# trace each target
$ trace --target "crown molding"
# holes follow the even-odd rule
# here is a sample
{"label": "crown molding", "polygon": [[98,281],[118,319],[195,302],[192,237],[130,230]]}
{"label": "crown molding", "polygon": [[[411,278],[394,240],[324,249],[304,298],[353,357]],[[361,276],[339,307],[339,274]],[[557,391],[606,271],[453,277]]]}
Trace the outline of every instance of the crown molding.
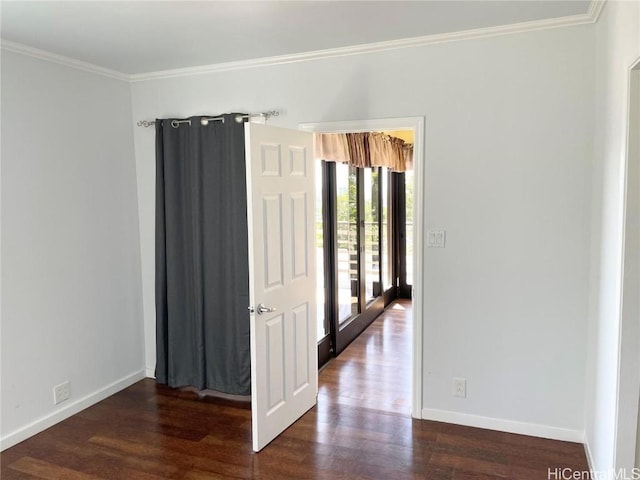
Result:
{"label": "crown molding", "polygon": [[405,48],[425,46],[456,41],[491,37],[503,35],[516,34],[555,28],[591,24],[596,22],[607,0],[592,0],[587,13],[569,16],[484,28],[380,42],[306,52],[294,54],[275,56],[192,67],[166,70],[130,75],[130,81],[135,82],[214,73],[270,66],[347,56],[380,52]]}
{"label": "crown molding", "polygon": [[607,0],[591,0],[587,14],[583,14],[484,28],[380,42],[276,56],[175,69],[136,74],[128,74],[11,41],[0,39],[0,49],[25,55],[114,79],[129,82],[135,82],[214,73],[280,65],[339,57],[380,52],[405,48],[418,47],[463,40],[467,40],[522,33],[555,28],[592,24],[597,22]]}
{"label": "crown molding", "polygon": [[591,19],[591,23],[595,23],[598,21],[604,7],[607,1],[608,0],[591,0],[587,14]]}
{"label": "crown molding", "polygon": [[130,81],[130,75],[93,64],[43,50],[8,40],[0,39],[0,48],[3,50],[28,56],[42,60],[55,63],[83,71],[103,76],[110,78],[128,82]]}

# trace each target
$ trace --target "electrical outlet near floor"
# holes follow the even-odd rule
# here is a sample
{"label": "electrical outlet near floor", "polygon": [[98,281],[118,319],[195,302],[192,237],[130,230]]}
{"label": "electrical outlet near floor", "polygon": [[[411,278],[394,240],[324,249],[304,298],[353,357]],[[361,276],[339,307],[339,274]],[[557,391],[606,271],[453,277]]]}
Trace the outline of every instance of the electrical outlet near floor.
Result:
{"label": "electrical outlet near floor", "polygon": [[457,397],[466,398],[466,379],[462,378],[453,378],[453,395]]}
{"label": "electrical outlet near floor", "polygon": [[58,404],[70,398],[70,382],[66,381],[54,387],[53,391],[54,393],[54,404]]}

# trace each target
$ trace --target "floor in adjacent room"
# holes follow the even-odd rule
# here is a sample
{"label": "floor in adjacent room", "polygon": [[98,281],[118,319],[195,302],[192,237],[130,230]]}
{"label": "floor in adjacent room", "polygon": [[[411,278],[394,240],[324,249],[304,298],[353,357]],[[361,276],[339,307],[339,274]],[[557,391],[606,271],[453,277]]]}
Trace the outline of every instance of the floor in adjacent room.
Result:
{"label": "floor in adjacent room", "polygon": [[249,405],[211,398],[198,399],[196,394],[157,386],[153,380],[145,379],[47,430],[3,452],[0,456],[2,479],[189,479],[251,478],[272,479],[367,479],[490,480],[494,479],[543,480],[548,479],[548,469],[569,468],[582,471],[588,469],[582,445],[414,419],[410,417],[411,333],[410,302],[404,300],[393,305],[339,356],[320,372],[318,404],[259,454],[251,452],[251,414]]}

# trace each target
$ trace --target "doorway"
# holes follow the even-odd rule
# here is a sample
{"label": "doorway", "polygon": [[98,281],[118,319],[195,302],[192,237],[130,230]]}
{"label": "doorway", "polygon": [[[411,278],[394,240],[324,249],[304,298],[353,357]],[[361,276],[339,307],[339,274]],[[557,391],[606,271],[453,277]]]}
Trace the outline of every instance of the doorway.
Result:
{"label": "doorway", "polygon": [[[368,217],[373,224],[373,212],[367,213],[365,192],[374,190],[372,185],[376,184],[378,198],[385,187],[381,182],[383,172],[371,170],[359,173],[353,171],[347,166],[332,165],[337,171],[330,173],[336,177],[335,191],[328,193],[326,208],[337,209],[337,202],[331,203],[331,198],[337,198],[337,184],[339,177],[347,194],[347,202],[353,200],[352,217],[345,220],[347,227],[351,229],[357,251],[350,252],[349,237],[346,242],[346,254],[343,259],[347,264],[351,276],[355,271],[359,276],[355,279],[346,275],[341,283],[339,277],[334,285],[329,286],[335,290],[343,290],[342,301],[338,300],[338,307],[342,306],[345,314],[358,313],[357,320],[349,322],[343,330],[346,335],[362,326],[358,322],[369,324],[384,308],[384,280],[377,280],[378,284],[367,284],[367,260],[375,258],[372,253],[368,258],[365,252]],[[424,119],[420,117],[391,119],[301,124],[299,129],[315,133],[348,133],[378,131],[411,130],[414,140],[414,173],[412,181],[413,196],[411,206],[412,243],[415,247],[411,264],[406,269],[412,273],[413,289],[409,319],[411,326],[411,412],[413,417],[421,419],[422,391],[422,323],[417,320],[422,318],[422,297],[421,293],[423,248],[422,243],[422,196]],[[340,261],[337,252],[331,252],[328,259],[318,258],[318,265],[326,265],[333,259]],[[341,339],[336,335],[334,344],[343,349],[349,343],[348,336]],[[379,211],[376,219],[380,227],[383,219]],[[378,262],[382,261],[382,253],[379,249]],[[374,198],[374,193],[370,193],[369,198]],[[324,298],[319,299],[319,303],[324,303]],[[372,264],[369,271],[375,271]],[[327,266],[335,269],[336,265]]]}
{"label": "doorway", "polygon": [[411,298],[411,285],[408,281],[407,253],[412,251],[411,239],[406,234],[412,220],[407,221],[407,196],[406,173],[391,172],[387,167],[357,167],[344,163],[330,162],[316,159],[316,243],[318,265],[324,265],[317,271],[318,325],[318,359],[320,367],[341,353],[356,338],[397,298]]}

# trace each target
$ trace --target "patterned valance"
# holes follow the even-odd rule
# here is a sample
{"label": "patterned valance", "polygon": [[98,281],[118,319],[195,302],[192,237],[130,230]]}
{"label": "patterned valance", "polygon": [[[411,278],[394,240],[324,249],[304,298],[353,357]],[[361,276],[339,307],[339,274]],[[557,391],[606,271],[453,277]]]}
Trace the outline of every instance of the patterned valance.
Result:
{"label": "patterned valance", "polygon": [[413,145],[398,138],[377,132],[364,132],[362,133],[332,133],[315,135],[315,158],[327,161],[345,163],[358,167],[375,167],[379,166],[386,167],[395,172],[402,172],[413,169]]}

